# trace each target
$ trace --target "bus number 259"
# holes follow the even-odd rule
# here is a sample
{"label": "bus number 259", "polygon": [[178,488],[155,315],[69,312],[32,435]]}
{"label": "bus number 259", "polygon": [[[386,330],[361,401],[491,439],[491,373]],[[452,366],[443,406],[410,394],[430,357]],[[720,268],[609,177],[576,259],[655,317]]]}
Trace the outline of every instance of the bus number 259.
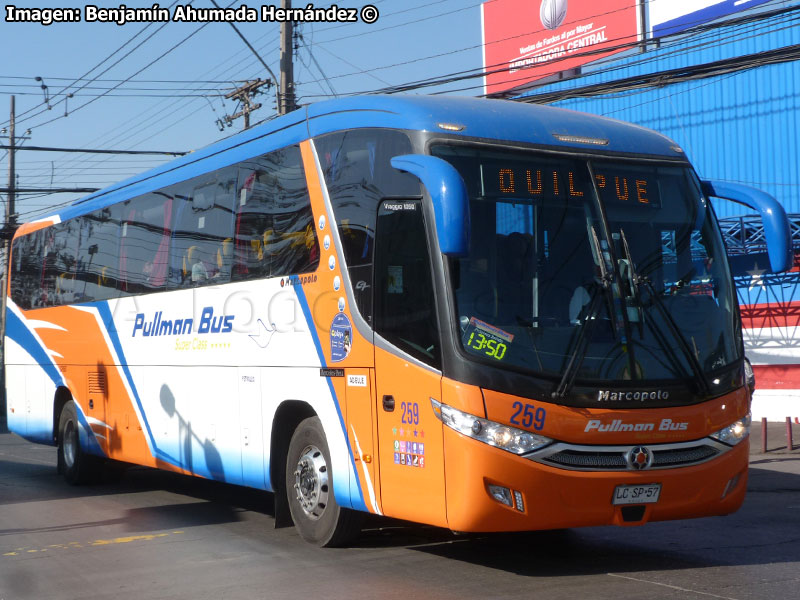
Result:
{"label": "bus number 259", "polygon": [[513,403],[512,407],[515,411],[511,417],[510,422],[515,425],[521,425],[527,428],[533,427],[533,429],[539,431],[543,428],[546,416],[546,412],[544,408],[535,406],[530,404],[524,404],[518,401]]}

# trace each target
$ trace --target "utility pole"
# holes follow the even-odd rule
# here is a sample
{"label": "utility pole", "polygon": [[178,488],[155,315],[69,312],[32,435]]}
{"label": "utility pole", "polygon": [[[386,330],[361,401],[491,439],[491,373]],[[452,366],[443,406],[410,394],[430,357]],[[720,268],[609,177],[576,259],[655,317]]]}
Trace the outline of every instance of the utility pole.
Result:
{"label": "utility pole", "polygon": [[15,98],[13,94],[10,99],[9,148],[9,179],[6,208],[6,221],[4,229],[2,263],[3,267],[0,306],[0,432],[7,432],[7,407],[5,361],[5,342],[8,274],[10,269],[8,258],[10,254],[11,238],[16,225],[15,204],[15,105]]}
{"label": "utility pole", "polygon": [[[280,103],[278,109],[278,114],[282,115],[293,111],[297,108],[295,94],[293,76],[293,23],[290,21],[282,21],[280,27],[280,76],[279,95]],[[282,0],[281,5],[282,9],[291,9],[291,0]]]}
{"label": "utility pole", "polygon": [[237,99],[241,104],[241,110],[233,115],[223,117],[225,122],[229,124],[234,120],[240,117],[244,117],[244,130],[250,128],[250,113],[263,106],[259,103],[253,104],[252,98],[262,86],[271,84],[269,80],[256,79],[258,80],[244,82],[245,84],[229,93],[224,97],[227,99]]}

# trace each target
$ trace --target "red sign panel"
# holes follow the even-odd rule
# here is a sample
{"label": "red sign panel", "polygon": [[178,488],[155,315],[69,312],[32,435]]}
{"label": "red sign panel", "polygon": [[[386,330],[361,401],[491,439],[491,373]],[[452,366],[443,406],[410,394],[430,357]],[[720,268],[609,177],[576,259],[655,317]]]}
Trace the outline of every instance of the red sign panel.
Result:
{"label": "red sign panel", "polygon": [[522,86],[534,81],[626,49],[624,45],[638,40],[638,0],[501,0],[491,0],[482,4],[485,82],[485,92],[490,95]]}

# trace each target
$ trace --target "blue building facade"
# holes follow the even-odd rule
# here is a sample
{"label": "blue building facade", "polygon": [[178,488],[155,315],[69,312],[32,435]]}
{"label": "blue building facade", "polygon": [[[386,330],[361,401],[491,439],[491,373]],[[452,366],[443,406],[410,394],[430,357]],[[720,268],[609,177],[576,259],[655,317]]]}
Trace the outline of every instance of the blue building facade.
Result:
{"label": "blue building facade", "polygon": [[[606,116],[639,124],[669,136],[682,147],[703,179],[716,179],[753,185],[777,197],[789,213],[800,213],[800,59],[800,2],[770,2],[749,13],[739,13],[732,24],[713,23],[694,32],[648,41],[642,51],[631,52],[622,58],[611,58],[584,66],[582,76],[537,88],[521,96],[528,101],[593,85],[621,83],[620,90],[598,96],[571,98],[552,102],[557,106]],[[651,84],[630,90],[630,81],[664,72],[681,74],[680,81],[655,87]],[[726,202],[716,204],[718,215],[723,218],[744,214],[737,206]],[[697,66],[714,65],[713,69],[694,74]],[[736,66],[725,66],[734,61]]]}

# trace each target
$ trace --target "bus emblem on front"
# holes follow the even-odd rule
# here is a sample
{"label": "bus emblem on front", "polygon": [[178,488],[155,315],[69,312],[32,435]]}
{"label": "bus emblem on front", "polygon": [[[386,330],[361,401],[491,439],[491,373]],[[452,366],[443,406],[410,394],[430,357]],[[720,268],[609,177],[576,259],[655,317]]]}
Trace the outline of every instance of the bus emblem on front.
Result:
{"label": "bus emblem on front", "polygon": [[651,451],[647,448],[643,446],[636,446],[626,453],[625,458],[629,469],[636,470],[642,470],[650,468],[652,466],[653,456]]}

